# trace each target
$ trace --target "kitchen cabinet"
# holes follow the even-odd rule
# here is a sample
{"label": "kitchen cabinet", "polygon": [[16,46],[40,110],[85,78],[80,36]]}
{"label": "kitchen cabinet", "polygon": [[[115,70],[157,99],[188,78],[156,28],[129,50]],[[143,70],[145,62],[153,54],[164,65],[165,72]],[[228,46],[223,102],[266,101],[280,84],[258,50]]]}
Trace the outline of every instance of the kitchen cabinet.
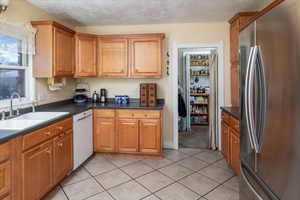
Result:
{"label": "kitchen cabinet", "polygon": [[134,119],[119,119],[117,123],[118,143],[118,151],[121,153],[131,153],[138,152],[139,150],[139,124],[138,120]]}
{"label": "kitchen cabinet", "polygon": [[73,168],[73,141],[72,118],[67,118],[67,119],[60,121],[46,127],[37,130],[31,133],[21,136],[20,143],[17,147],[20,151],[20,161],[16,161],[19,167],[16,171],[20,171],[21,181],[21,192],[23,200],[40,199],[62,180]]}
{"label": "kitchen cabinet", "polygon": [[116,138],[115,133],[116,130],[115,125],[115,120],[116,119],[112,118],[97,117],[97,115],[94,115],[94,151],[97,152],[115,152],[115,142]]}
{"label": "kitchen cabinet", "polygon": [[222,121],[221,134],[222,132],[221,139],[221,144],[222,146],[221,151],[224,156],[225,159],[229,165],[234,171],[235,173],[239,175],[240,173],[240,124],[239,120],[227,113],[223,111],[222,112]]}
{"label": "kitchen cabinet", "polygon": [[94,151],[100,153],[129,153],[139,155],[151,155],[160,156],[162,152],[162,143],[161,110],[118,109],[116,110],[108,109],[94,109]]}
{"label": "kitchen cabinet", "polygon": [[231,102],[232,106],[238,106],[240,105],[239,86],[239,38],[240,32],[257,13],[258,12],[241,12],[237,14],[234,17],[229,20],[230,26],[230,52],[231,72]]}
{"label": "kitchen cabinet", "polygon": [[97,37],[98,36],[89,34],[77,33],[75,39],[76,37],[76,71],[75,76],[78,77],[93,77],[97,76]]}
{"label": "kitchen cabinet", "polygon": [[107,39],[109,38],[101,38],[101,36],[98,40],[98,44],[99,48],[98,57],[99,62],[98,69],[98,76],[103,77],[127,77],[128,75],[128,43],[127,39],[115,38]]}
{"label": "kitchen cabinet", "polygon": [[5,162],[0,164],[0,181],[0,199],[4,196],[9,194],[11,191],[11,181],[12,183],[11,176],[11,161],[7,161]]}
{"label": "kitchen cabinet", "polygon": [[135,38],[129,39],[130,49],[130,65],[131,77],[141,78],[144,77],[161,77],[162,73],[162,38],[160,37],[154,37],[156,38],[148,37],[144,37],[142,38]]}
{"label": "kitchen cabinet", "polygon": [[23,179],[22,183],[23,191],[23,200],[30,200],[39,199],[49,191],[50,191],[53,185],[53,152],[52,141],[48,141],[29,150],[23,154],[22,159],[22,173]]}
{"label": "kitchen cabinet", "polygon": [[230,138],[229,127],[223,120],[222,122],[222,140],[221,138],[222,145],[222,149],[221,151],[225,159],[228,160],[230,159],[230,153],[229,149],[230,151],[229,140]]}
{"label": "kitchen cabinet", "polygon": [[75,65],[75,44],[74,31],[64,26],[53,21],[32,21],[31,24],[37,29],[36,38],[36,44],[35,54],[33,57],[33,76],[37,78],[67,77],[71,77],[74,75]]}
{"label": "kitchen cabinet", "polygon": [[160,134],[161,128],[161,123],[160,119],[141,119],[139,122],[139,138],[140,152],[145,153],[159,153],[161,150],[161,132]]}
{"label": "kitchen cabinet", "polygon": [[58,183],[72,170],[73,166],[73,153],[72,155],[73,143],[72,130],[68,130],[67,132],[64,132],[54,139],[54,159],[53,157],[54,163],[54,183],[56,184]]}
{"label": "kitchen cabinet", "polygon": [[239,160],[240,154],[240,140],[238,134],[235,130],[231,129],[230,136],[230,143],[229,141],[230,147],[230,164],[233,170],[238,174],[240,173],[240,158]]}

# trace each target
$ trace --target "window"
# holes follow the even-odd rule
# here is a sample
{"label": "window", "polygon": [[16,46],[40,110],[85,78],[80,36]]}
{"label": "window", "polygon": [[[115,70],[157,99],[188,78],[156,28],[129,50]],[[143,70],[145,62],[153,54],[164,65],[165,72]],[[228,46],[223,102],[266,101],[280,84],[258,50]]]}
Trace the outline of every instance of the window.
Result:
{"label": "window", "polygon": [[[28,35],[24,27],[11,26],[6,24],[7,29],[0,29],[0,108],[3,107],[8,106],[10,97],[13,92],[17,92],[22,98],[22,103],[27,103],[33,99],[33,83],[31,63],[32,63],[32,52],[29,52],[29,47],[33,44],[31,39],[33,34],[29,33]],[[0,26],[3,25],[1,21],[0,22]]]}

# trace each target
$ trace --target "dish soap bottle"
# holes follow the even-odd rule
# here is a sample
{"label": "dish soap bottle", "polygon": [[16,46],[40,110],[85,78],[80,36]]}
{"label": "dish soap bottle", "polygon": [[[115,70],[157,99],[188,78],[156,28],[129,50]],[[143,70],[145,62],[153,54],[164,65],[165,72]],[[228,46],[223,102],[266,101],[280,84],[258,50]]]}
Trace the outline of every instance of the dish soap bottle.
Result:
{"label": "dish soap bottle", "polygon": [[92,96],[92,103],[97,103],[99,98],[98,94],[96,92],[95,90]]}

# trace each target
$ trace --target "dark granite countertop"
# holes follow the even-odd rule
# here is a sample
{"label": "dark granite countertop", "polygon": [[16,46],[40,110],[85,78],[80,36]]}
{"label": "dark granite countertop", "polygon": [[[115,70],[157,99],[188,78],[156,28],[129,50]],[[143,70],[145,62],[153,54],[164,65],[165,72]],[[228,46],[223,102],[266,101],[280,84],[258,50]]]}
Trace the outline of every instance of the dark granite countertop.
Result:
{"label": "dark granite countertop", "polygon": [[231,115],[237,119],[239,119],[240,121],[241,116],[240,111],[240,107],[228,106],[224,107],[221,107],[222,110],[227,113]]}
{"label": "dark granite countertop", "polygon": [[[36,107],[36,112],[68,112],[69,114],[59,117],[55,119],[44,122],[28,129],[18,130],[0,130],[0,143],[21,135],[23,135],[33,131],[51,124],[66,118],[82,112],[86,111],[90,109],[134,109],[157,110],[162,110],[164,106],[164,99],[159,99],[156,107],[149,107],[139,106],[139,99],[130,99],[130,103],[126,104],[117,104],[113,103],[110,99],[107,104],[93,103],[89,102],[80,104],[73,103],[72,100],[68,100],[39,106]],[[31,111],[31,109],[25,109],[21,111],[22,114],[27,113]]]}

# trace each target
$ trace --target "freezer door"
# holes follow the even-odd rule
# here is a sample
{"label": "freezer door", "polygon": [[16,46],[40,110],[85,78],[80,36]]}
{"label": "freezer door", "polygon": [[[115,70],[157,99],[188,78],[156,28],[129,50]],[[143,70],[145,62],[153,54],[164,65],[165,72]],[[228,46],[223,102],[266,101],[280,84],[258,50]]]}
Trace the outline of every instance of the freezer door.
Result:
{"label": "freezer door", "polygon": [[[300,0],[287,0],[256,21],[256,45],[260,50],[259,54],[262,58],[264,71],[266,80],[266,112],[264,117],[263,132],[259,132],[259,115],[254,115],[254,130],[252,136],[261,136],[261,138],[252,138],[254,147],[258,144],[259,148],[257,153],[249,153],[242,158],[245,163],[258,178],[273,192],[275,197],[282,200],[299,200],[300,194],[299,184],[300,176],[299,170],[300,166],[300,94],[299,90],[300,72],[300,44]],[[245,153],[245,147],[241,146],[243,153]],[[259,111],[254,108],[254,113]],[[242,143],[244,139],[242,134]]]}

